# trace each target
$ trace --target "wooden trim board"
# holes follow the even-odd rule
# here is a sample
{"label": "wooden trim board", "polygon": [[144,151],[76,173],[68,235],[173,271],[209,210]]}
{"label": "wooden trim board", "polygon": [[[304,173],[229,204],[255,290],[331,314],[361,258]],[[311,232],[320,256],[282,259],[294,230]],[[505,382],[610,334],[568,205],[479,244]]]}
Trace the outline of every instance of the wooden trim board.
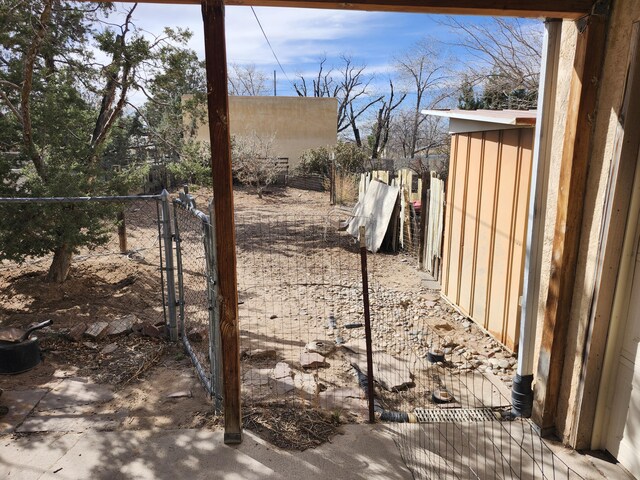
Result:
{"label": "wooden trim board", "polygon": [[551,269],[545,309],[537,375],[534,396],[532,419],[544,434],[555,429],[556,412],[562,378],[568,325],[570,318],[577,262],[582,229],[583,209],[596,113],[597,98],[602,72],[608,15],[592,15],[580,21],[568,103],[558,191],[557,212],[552,251]]}
{"label": "wooden trim board", "polygon": [[[462,15],[511,16],[536,18],[545,17],[576,19],[590,12],[594,4],[594,0],[442,0],[352,0],[348,2],[342,2],[334,0],[229,0],[224,3],[230,6],[250,6],[311,8],[347,10],[376,11]],[[167,4],[200,4],[200,0],[121,0],[127,2],[132,2]]]}

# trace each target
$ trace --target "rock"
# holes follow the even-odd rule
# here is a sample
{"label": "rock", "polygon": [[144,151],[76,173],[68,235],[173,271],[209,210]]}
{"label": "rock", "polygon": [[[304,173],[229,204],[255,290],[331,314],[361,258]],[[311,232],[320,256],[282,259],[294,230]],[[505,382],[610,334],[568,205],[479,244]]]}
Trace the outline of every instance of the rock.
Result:
{"label": "rock", "polygon": [[331,354],[336,348],[335,343],[321,340],[313,340],[306,345],[305,348],[308,352],[314,353],[318,353],[325,357]]}
{"label": "rock", "polygon": [[160,327],[146,323],[143,323],[140,332],[141,335],[150,337],[155,338],[161,338],[165,336],[165,329],[162,327]]}
{"label": "rock", "polygon": [[278,316],[274,314],[270,316],[270,319],[277,319],[278,317]]}
{"label": "rock", "polygon": [[109,327],[109,323],[105,322],[97,322],[88,326],[87,330],[84,333],[84,335],[94,340],[99,340],[104,337],[107,333]]}
{"label": "rock", "polygon": [[270,380],[269,376],[273,369],[249,369],[243,373],[242,378],[242,382],[243,386],[254,387],[262,387],[268,385]]}
{"label": "rock", "polygon": [[68,338],[69,338],[75,342],[80,342],[82,338],[83,334],[84,334],[88,327],[85,323],[81,322],[73,327],[67,334]]}
{"label": "rock", "polygon": [[138,323],[138,320],[136,316],[132,314],[129,314],[112,321],[107,331],[107,336],[117,336],[127,334],[131,332],[134,324]]}
{"label": "rock", "polygon": [[117,350],[118,346],[116,343],[110,343],[102,349],[100,353],[104,355],[106,355],[112,353]]}
{"label": "rock", "polygon": [[300,361],[302,368],[321,368],[330,366],[326,362],[324,357],[318,353],[308,352],[302,352],[300,355]]}
{"label": "rock", "polygon": [[275,367],[272,375],[274,379],[290,378],[293,377],[293,372],[290,366],[285,362],[278,362]]}
{"label": "rock", "polygon": [[310,394],[316,394],[320,392],[320,389],[317,383],[315,376],[312,374],[303,374],[296,377],[295,382],[295,387]]}
{"label": "rock", "polygon": [[277,354],[276,350],[272,349],[256,349],[248,352],[249,357],[253,360],[274,360],[277,358]]}
{"label": "rock", "polygon": [[167,398],[177,399],[178,398],[190,398],[193,396],[191,390],[184,390],[182,391],[178,391],[167,395]]}
{"label": "rock", "polygon": [[272,393],[278,396],[287,394],[295,389],[294,378],[290,377],[286,377],[277,379],[270,378],[268,383],[270,389]]}
{"label": "rock", "polygon": [[503,360],[499,360],[498,365],[500,368],[505,369],[509,368],[511,366],[508,360],[506,359],[501,359]]}
{"label": "rock", "polygon": [[192,327],[187,333],[187,337],[191,342],[195,342],[197,343],[202,342],[207,335],[208,331],[204,328]]}

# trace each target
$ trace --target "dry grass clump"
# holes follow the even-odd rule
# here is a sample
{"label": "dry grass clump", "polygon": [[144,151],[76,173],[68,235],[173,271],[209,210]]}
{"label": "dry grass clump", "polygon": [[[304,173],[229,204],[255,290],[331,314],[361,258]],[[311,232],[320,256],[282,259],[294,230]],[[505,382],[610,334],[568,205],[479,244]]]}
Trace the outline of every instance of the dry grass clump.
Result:
{"label": "dry grass clump", "polygon": [[253,431],[261,437],[276,446],[282,449],[303,451],[309,448],[313,448],[330,441],[333,436],[339,433],[340,420],[339,415],[334,415],[302,405],[272,404],[262,404],[258,403],[243,406],[243,427]]}

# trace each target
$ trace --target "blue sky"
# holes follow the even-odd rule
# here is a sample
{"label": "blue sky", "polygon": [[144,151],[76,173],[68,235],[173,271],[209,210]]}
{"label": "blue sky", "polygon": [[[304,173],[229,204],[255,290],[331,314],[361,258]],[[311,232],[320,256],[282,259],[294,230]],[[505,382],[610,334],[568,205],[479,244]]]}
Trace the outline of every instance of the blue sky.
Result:
{"label": "blue sky", "polygon": [[[393,68],[394,58],[401,55],[419,40],[425,37],[438,38],[446,44],[454,41],[455,35],[438,22],[442,18],[435,15],[303,9],[256,7],[256,12],[290,81],[296,80],[299,74],[313,74],[321,57],[327,55],[328,64],[339,64],[339,56],[343,53],[351,55],[356,62],[366,64],[368,72],[376,74],[376,85],[385,85]],[[254,64],[272,79],[273,69],[277,70],[279,95],[295,95],[292,85],[281,72],[269,48],[249,7],[230,7],[226,7],[226,21],[228,61],[243,64]],[[173,5],[139,4],[134,15],[137,26],[152,34],[159,35],[165,26],[188,28],[195,34],[189,45],[204,59],[204,47],[200,6],[194,5]],[[440,48],[444,49],[462,64],[465,59],[465,52],[443,44]],[[480,17],[466,17],[465,21],[480,22],[485,21]],[[120,11],[131,4],[116,4]]]}

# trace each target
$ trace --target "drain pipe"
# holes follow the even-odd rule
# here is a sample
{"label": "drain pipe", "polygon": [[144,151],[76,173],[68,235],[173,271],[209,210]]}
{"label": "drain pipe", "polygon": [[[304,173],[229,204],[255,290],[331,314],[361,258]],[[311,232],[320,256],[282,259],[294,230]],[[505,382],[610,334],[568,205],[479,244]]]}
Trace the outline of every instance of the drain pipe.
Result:
{"label": "drain pipe", "polygon": [[[393,411],[386,411],[377,401],[373,401],[373,409],[378,418],[382,421],[398,423],[418,423],[416,415],[412,413]],[[368,375],[365,375],[359,368],[357,364],[351,362],[351,365],[354,370],[359,386],[366,396],[369,394],[369,382]]]}
{"label": "drain pipe", "polygon": [[533,403],[533,392],[532,388],[537,320],[537,309],[540,290],[541,260],[546,204],[550,147],[549,141],[552,134],[555,103],[555,86],[557,82],[557,66],[559,57],[560,39],[562,20],[548,18],[545,22],[545,31],[540,76],[540,83],[542,87],[538,99],[529,205],[524,276],[517,369],[512,388],[512,413],[516,416],[527,418],[531,416]]}

